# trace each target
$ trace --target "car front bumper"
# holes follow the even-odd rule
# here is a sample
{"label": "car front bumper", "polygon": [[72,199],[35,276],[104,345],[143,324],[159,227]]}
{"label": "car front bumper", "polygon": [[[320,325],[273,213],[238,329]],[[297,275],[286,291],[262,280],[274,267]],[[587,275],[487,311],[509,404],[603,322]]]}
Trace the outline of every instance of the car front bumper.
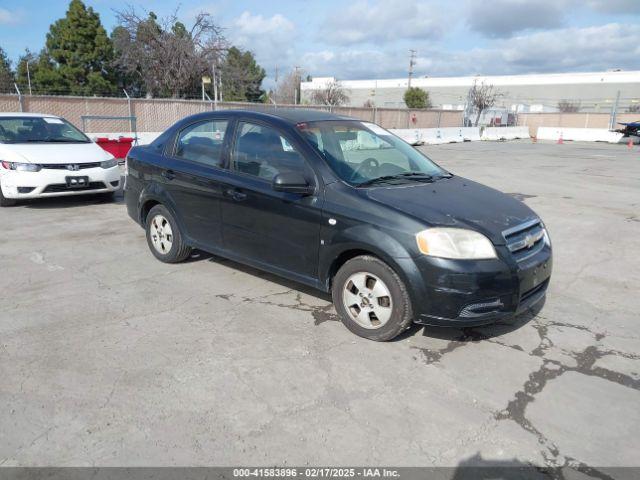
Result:
{"label": "car front bumper", "polygon": [[511,318],[525,312],[543,300],[549,285],[552,268],[552,252],[550,246],[545,245],[543,249],[523,262],[516,262],[504,247],[497,247],[499,258],[492,260],[469,261],[440,259],[425,256],[412,260],[416,268],[408,274],[414,313],[414,322],[425,325],[466,327],[493,323],[500,320]]}
{"label": "car front bumper", "polygon": [[[7,171],[2,171],[0,177],[0,184],[4,198],[15,199],[26,199],[109,192],[117,191],[121,185],[120,167],[116,166],[111,168],[105,169],[98,167],[71,171],[59,169],[43,169],[37,172]],[[89,184],[85,187],[68,188],[66,181],[66,177],[87,177]]]}

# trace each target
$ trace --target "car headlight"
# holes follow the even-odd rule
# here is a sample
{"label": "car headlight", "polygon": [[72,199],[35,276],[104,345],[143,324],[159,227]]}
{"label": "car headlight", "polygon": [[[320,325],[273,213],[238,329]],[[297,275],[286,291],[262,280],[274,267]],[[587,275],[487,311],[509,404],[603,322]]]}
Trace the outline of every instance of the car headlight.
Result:
{"label": "car headlight", "polygon": [[475,231],[458,228],[429,228],[416,234],[416,239],[420,252],[426,255],[437,257],[453,259],[490,259],[497,258],[496,252],[490,240],[483,235]]}
{"label": "car headlight", "polygon": [[2,161],[1,164],[4,169],[17,171],[32,172],[37,172],[41,170],[41,166],[37,164],[24,163],[10,162]]}
{"label": "car headlight", "polygon": [[111,159],[109,160],[108,160],[101,162],[100,166],[104,169],[112,168],[118,165],[118,163],[116,159]]}

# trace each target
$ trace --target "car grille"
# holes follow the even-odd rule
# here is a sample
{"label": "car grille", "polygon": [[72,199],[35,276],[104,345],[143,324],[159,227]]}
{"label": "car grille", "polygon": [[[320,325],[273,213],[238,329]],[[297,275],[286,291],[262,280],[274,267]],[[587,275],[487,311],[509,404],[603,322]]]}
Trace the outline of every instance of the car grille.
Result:
{"label": "car grille", "polygon": [[100,162],[92,162],[88,163],[63,164],[43,164],[40,166],[44,169],[52,169],[63,170],[76,171],[85,169],[96,168],[100,166]]}
{"label": "car grille", "polygon": [[503,237],[505,238],[507,247],[515,259],[519,262],[526,260],[540,251],[544,246],[544,239],[545,233],[544,228],[540,220],[536,219],[531,221],[526,222],[503,232]]}
{"label": "car grille", "polygon": [[106,188],[106,185],[102,182],[90,182],[87,186],[73,187],[69,187],[65,184],[52,184],[47,186],[43,191],[43,193],[55,193],[72,191],[76,191],[97,190]]}

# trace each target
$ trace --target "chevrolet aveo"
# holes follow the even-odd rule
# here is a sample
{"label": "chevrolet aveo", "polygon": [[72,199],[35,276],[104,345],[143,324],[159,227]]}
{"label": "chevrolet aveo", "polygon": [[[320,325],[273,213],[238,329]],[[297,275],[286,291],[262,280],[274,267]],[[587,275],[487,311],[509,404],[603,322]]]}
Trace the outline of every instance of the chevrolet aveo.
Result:
{"label": "chevrolet aveo", "polygon": [[120,188],[120,172],[117,162],[112,155],[102,149],[74,126],[62,118],[50,115],[17,113],[0,113],[0,206],[10,206],[23,199],[97,193],[110,196]]}
{"label": "chevrolet aveo", "polygon": [[532,307],[544,297],[552,270],[551,243],[543,222],[529,207],[509,196],[446,171],[405,142],[375,124],[322,112],[275,110],[269,113],[241,111],[211,112],[188,117],[167,130],[149,146],[132,148],[128,158],[125,197],[129,215],[145,229],[150,251],[162,262],[180,262],[197,248],[330,292],[342,322],[353,332],[370,340],[391,340],[413,323],[443,326],[474,326],[512,317]]}

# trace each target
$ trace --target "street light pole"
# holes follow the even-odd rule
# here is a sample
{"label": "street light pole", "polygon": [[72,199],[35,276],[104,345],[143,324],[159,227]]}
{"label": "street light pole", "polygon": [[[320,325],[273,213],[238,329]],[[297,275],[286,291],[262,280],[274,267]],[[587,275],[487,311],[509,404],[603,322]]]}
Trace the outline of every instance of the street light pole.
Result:
{"label": "street light pole", "polygon": [[416,55],[416,50],[412,49],[409,50],[410,54],[410,58],[408,76],[408,88],[411,88],[411,84],[413,73],[413,68],[416,63],[415,61]]}

